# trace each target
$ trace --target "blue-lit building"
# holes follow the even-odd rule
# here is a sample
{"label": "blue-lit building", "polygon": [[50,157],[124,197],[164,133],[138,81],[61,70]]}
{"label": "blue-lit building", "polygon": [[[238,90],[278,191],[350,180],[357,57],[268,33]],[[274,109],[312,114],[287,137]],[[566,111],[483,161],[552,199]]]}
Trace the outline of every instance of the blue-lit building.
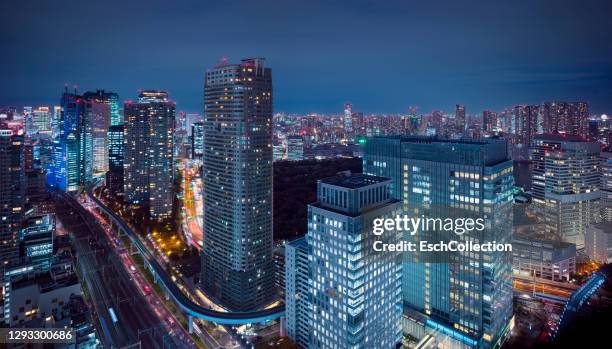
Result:
{"label": "blue-lit building", "polygon": [[231,310],[248,310],[262,307],[271,301],[274,293],[272,211],[272,70],[264,65],[263,58],[243,59],[238,65],[223,62],[206,72],[204,107],[204,145],[203,168],[204,233],[205,237],[202,253],[202,286],[205,292]]}
{"label": "blue-lit building", "polygon": [[[309,260],[310,298],[311,303],[309,348],[394,348],[401,339],[401,264],[396,253],[376,253],[372,247],[375,240],[383,240],[372,233],[373,219],[396,217],[398,201],[393,198],[390,189],[391,179],[347,172],[318,181],[318,201],[308,206],[308,233],[306,238],[310,249]],[[385,243],[396,244],[401,236],[396,232],[387,232],[384,237]]]}
{"label": "blue-lit building", "polygon": [[[505,141],[496,139],[478,140],[474,139],[448,140],[425,137],[376,137],[368,140],[364,146],[363,173],[392,178],[392,194],[401,200],[401,212],[411,217],[452,218],[481,218],[485,220],[485,229],[454,236],[454,232],[431,231],[421,232],[414,237],[405,235],[404,239],[439,241],[446,239],[477,243],[495,242],[504,244],[512,242],[512,203],[513,169]],[[406,253],[404,258],[402,291],[405,310],[404,332],[418,338],[430,333],[443,334],[445,340],[453,342],[455,348],[498,348],[512,326],[512,252],[426,253]],[[425,320],[409,321],[415,317],[406,315],[412,312],[422,314]]]}
{"label": "blue-lit building", "polygon": [[306,237],[302,237],[285,244],[285,305],[286,335],[302,348],[307,348],[310,338],[310,322],[311,312],[310,289],[309,264],[309,251]]}
{"label": "blue-lit building", "polygon": [[53,161],[48,170],[47,182],[49,186],[68,192],[76,191],[81,186],[90,183],[96,171],[104,171],[106,148],[106,132],[103,121],[101,130],[99,126],[100,121],[108,118],[108,107],[104,102],[91,97],[87,97],[65,91],[61,99],[61,108],[59,126],[59,132],[54,140]]}
{"label": "blue-lit building", "polygon": [[140,92],[138,102],[126,102],[124,106],[124,113],[126,124],[124,158],[124,199],[130,203],[147,207],[151,217],[159,219],[169,218],[172,214],[174,194],[173,189],[174,167],[173,158],[173,135],[176,104],[168,98],[168,93],[164,91],[145,90]]}

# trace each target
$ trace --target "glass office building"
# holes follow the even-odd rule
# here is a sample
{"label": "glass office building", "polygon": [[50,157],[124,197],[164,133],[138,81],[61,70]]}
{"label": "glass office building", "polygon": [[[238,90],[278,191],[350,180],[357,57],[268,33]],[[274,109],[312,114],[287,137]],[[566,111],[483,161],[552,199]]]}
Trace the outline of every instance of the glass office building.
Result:
{"label": "glass office building", "polygon": [[[371,233],[374,219],[395,217],[397,204],[390,191],[391,179],[360,174],[353,174],[349,172],[318,181],[318,201],[308,207],[308,233],[306,238],[310,249],[309,258],[309,270],[310,286],[309,290],[310,314],[300,314],[310,321],[310,332],[308,348],[394,348],[401,338],[401,266],[398,253],[378,253],[373,250],[374,241],[382,239]],[[385,243],[397,243],[400,236],[395,232],[386,232]],[[287,300],[293,295],[287,294]]]}
{"label": "glass office building", "polygon": [[[462,242],[483,243],[489,242],[508,243],[512,242],[512,199],[511,190],[513,185],[512,162],[508,156],[506,142],[498,139],[474,140],[469,139],[449,140],[425,137],[399,137],[376,137],[367,140],[364,149],[364,173],[392,178],[392,194],[400,200],[403,214],[413,217],[448,218],[481,218],[485,220],[485,228],[481,231],[473,231],[461,235],[437,230],[423,231],[413,237],[408,235],[403,237],[407,240],[426,240],[436,242],[451,239]],[[406,326],[405,331],[417,337],[425,333],[438,333],[451,340],[457,348],[469,347],[486,348],[499,347],[512,323],[512,252],[472,252],[432,253],[417,252],[404,254],[402,290],[405,312],[415,312],[423,315],[424,328],[413,332],[417,327]]]}
{"label": "glass office building", "polygon": [[594,223],[599,219],[600,211],[600,151],[599,144],[589,141],[577,135],[545,134],[536,136],[531,145],[530,151],[533,168],[532,173],[532,182],[533,200],[542,215],[547,230],[549,234],[566,242],[575,244],[577,248],[584,248],[584,240],[586,228],[589,224]]}
{"label": "glass office building", "polygon": [[118,125],[113,125],[109,127],[108,136],[108,143],[109,147],[108,154],[108,161],[107,184],[110,191],[116,194],[122,194],[123,192],[124,180],[123,182],[124,171],[123,167],[124,161],[124,136],[126,127],[123,123]]}

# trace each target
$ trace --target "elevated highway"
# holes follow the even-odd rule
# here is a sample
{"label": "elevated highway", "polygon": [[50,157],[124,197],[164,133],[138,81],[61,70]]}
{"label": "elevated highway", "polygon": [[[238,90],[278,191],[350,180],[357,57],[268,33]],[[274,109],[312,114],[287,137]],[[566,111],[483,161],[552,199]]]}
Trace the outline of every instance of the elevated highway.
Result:
{"label": "elevated highway", "polygon": [[276,319],[284,316],[285,312],[285,305],[283,304],[271,308],[246,312],[226,312],[218,311],[206,308],[194,302],[182,292],[137,235],[117,214],[108,207],[92,193],[90,188],[86,193],[91,200],[95,203],[97,209],[103,214],[124,234],[128,237],[137,250],[141,255],[147,268],[151,271],[156,281],[166,293],[168,297],[174,301],[189,317],[189,332],[193,331],[192,321],[193,317],[207,321],[225,325],[238,325],[258,323]]}

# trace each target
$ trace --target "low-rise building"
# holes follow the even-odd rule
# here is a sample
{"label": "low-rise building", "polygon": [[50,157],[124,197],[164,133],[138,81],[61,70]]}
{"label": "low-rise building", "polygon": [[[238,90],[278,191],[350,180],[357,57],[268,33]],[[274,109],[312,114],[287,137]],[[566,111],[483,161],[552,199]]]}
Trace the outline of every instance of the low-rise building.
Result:
{"label": "low-rise building", "polygon": [[516,236],[513,240],[513,274],[521,276],[534,276],[540,278],[556,281],[569,281],[571,274],[575,273],[576,269],[576,245],[570,243],[559,241],[545,240]]}

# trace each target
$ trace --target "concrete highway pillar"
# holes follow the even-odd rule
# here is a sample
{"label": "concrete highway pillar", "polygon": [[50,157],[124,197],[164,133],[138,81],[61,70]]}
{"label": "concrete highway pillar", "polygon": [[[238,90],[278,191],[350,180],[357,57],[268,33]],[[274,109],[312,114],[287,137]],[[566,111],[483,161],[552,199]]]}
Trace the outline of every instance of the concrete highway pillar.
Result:
{"label": "concrete highway pillar", "polygon": [[193,332],[193,317],[192,315],[188,315],[188,330],[189,334],[192,334]]}

